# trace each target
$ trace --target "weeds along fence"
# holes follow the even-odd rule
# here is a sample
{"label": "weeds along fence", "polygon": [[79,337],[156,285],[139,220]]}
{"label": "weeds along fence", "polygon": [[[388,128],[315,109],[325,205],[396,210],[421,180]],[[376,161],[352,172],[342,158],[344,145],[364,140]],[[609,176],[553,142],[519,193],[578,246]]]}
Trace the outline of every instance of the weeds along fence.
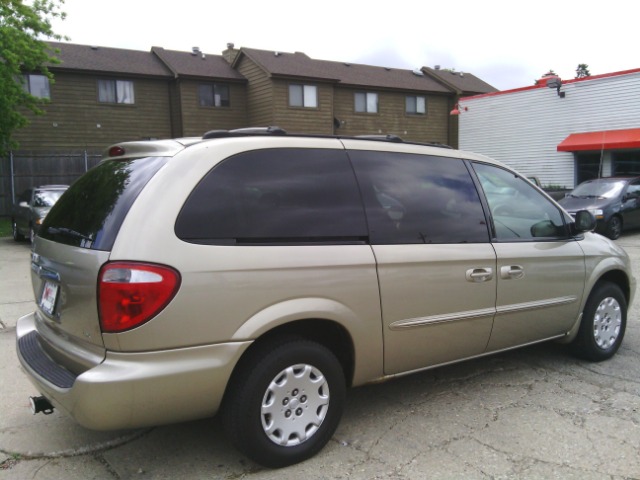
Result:
{"label": "weeds along fence", "polygon": [[69,185],[100,161],[101,155],[95,152],[84,151],[46,152],[16,151],[0,159],[0,216],[7,216],[11,215],[12,206],[15,200],[24,190],[41,185],[60,184]]}

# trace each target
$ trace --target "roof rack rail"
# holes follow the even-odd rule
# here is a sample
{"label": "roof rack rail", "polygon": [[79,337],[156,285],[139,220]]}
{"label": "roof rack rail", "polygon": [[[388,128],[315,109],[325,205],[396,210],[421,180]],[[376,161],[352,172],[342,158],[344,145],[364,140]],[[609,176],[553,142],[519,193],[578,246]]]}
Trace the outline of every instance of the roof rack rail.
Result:
{"label": "roof rack rail", "polygon": [[276,126],[269,126],[267,127],[258,127],[242,128],[230,130],[212,130],[205,133],[202,138],[204,139],[221,138],[239,136],[264,135],[285,135],[288,133],[283,129]]}
{"label": "roof rack rail", "polygon": [[210,130],[203,135],[202,139],[226,138],[233,137],[256,136],[264,135],[269,136],[311,137],[364,140],[395,143],[400,143],[452,149],[449,145],[434,142],[428,143],[409,141],[403,140],[400,136],[393,134],[369,134],[353,136],[293,133],[290,134],[285,130],[277,126],[268,126],[266,127],[251,127],[228,130],[221,129],[217,130]]}
{"label": "roof rack rail", "polygon": [[428,146],[441,148],[450,149],[455,149],[455,148],[447,144],[440,143],[436,142],[431,142],[429,143],[423,143],[423,145]]}
{"label": "roof rack rail", "polygon": [[358,135],[353,138],[366,140],[385,141],[395,143],[404,143],[404,140],[400,137],[396,135],[390,134],[384,135]]}

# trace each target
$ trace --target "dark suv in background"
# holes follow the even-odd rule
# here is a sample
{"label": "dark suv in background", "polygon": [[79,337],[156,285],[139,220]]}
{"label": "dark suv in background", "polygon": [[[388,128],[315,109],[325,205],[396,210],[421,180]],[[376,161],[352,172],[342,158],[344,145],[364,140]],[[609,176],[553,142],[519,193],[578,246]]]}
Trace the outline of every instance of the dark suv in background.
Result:
{"label": "dark suv in background", "polygon": [[640,228],[640,176],[619,176],[594,179],[583,182],[579,185],[564,198],[558,202],[572,215],[581,210],[588,210],[594,215],[597,221],[596,231],[612,239],[618,239],[624,230],[634,228]]}
{"label": "dark suv in background", "polygon": [[12,231],[14,240],[20,241],[27,237],[33,242],[34,237],[38,232],[41,224],[51,208],[68,188],[68,185],[45,185],[25,190],[18,198],[16,204],[14,204],[12,214]]}

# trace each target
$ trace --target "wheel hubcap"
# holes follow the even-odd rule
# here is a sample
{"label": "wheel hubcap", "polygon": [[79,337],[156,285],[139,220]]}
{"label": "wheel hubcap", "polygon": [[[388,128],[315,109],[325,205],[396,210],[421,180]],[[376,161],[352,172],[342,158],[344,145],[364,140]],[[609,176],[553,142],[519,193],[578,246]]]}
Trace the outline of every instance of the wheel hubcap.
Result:
{"label": "wheel hubcap", "polygon": [[613,346],[619,336],[622,323],[622,315],[620,306],[617,300],[612,297],[607,297],[601,301],[596,310],[594,321],[594,339],[599,348],[607,349]]}
{"label": "wheel hubcap", "polygon": [[263,398],[261,410],[261,419],[264,432],[271,441],[281,446],[293,446],[303,443],[315,434],[326,417],[328,410],[330,397],[328,384],[322,372],[313,366],[305,364],[298,364],[289,367],[280,372],[269,384]]}

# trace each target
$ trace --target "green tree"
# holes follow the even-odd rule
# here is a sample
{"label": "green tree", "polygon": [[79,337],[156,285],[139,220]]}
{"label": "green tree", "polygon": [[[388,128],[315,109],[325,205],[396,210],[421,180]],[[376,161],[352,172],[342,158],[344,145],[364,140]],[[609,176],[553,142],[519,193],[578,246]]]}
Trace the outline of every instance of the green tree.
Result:
{"label": "green tree", "polygon": [[589,71],[588,66],[587,64],[582,63],[577,66],[576,70],[576,74],[575,78],[577,79],[581,78],[588,77],[591,75]]}
{"label": "green tree", "polygon": [[62,40],[62,36],[55,34],[50,23],[55,18],[65,19],[65,13],[60,10],[64,0],[32,0],[27,3],[22,0],[0,0],[0,155],[4,155],[12,148],[18,146],[12,139],[12,133],[28,124],[28,120],[24,114],[28,111],[38,114],[43,114],[42,105],[47,101],[31,95],[25,90],[24,72],[46,75],[52,83],[53,77],[46,65],[58,63],[54,51],[42,38]]}

